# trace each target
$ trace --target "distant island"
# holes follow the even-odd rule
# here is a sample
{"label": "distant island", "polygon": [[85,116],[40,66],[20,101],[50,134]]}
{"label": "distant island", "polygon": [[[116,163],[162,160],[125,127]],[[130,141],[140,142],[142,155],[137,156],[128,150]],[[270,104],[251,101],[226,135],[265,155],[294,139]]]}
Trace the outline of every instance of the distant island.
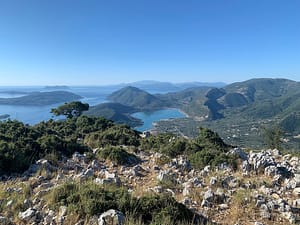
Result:
{"label": "distant island", "polygon": [[3,90],[5,91],[0,91],[0,93],[8,94],[15,95],[25,95],[30,93],[23,91],[8,90]]}
{"label": "distant island", "polygon": [[135,87],[129,86],[128,86],[117,91],[108,96],[108,100],[128,106],[135,108],[138,111],[152,111],[168,107],[169,103],[145,91]]}
{"label": "distant island", "polygon": [[58,103],[65,102],[73,101],[81,99],[82,97],[76,94],[70,92],[64,91],[54,91],[52,92],[34,92],[29,94],[25,96],[13,98],[0,98],[0,105],[10,105],[31,106],[43,106],[50,105]]}
{"label": "distant island", "polygon": [[53,86],[45,86],[44,89],[51,90],[64,90],[69,89],[71,88],[65,85],[55,85]]}
{"label": "distant island", "polygon": [[4,115],[0,115],[0,120],[8,119],[10,116],[9,114],[2,114]]}
{"label": "distant island", "polygon": [[136,87],[128,86],[121,89],[110,94],[107,99],[112,102],[104,103],[91,107],[88,112],[84,113],[87,115],[98,116],[102,116],[106,118],[114,121],[117,123],[124,123],[129,125],[132,127],[137,127],[143,125],[142,121],[130,115],[136,112],[147,111],[153,111],[163,109],[168,107],[169,103],[147,92]]}

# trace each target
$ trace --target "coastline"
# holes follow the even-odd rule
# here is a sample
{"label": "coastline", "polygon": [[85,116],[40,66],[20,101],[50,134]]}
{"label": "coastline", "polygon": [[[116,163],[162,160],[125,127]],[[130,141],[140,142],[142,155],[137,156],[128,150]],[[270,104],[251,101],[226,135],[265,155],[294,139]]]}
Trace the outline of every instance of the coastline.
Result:
{"label": "coastline", "polygon": [[[142,132],[145,131],[150,131],[150,132],[154,129],[157,122],[164,120],[167,120],[179,118],[188,118],[189,116],[179,108],[162,108],[164,109],[154,110],[150,112],[148,110],[147,112],[143,111],[138,112],[131,114],[130,115],[135,118],[142,120],[144,124],[141,126],[135,127],[133,128]],[[167,111],[165,110],[177,111],[180,115],[173,117],[175,116],[169,115],[171,116],[165,116],[162,112],[162,115],[154,115],[155,113],[159,113],[159,111]],[[137,116],[132,114],[137,114],[135,113],[140,113],[141,116]],[[149,113],[149,115],[146,114]]]}

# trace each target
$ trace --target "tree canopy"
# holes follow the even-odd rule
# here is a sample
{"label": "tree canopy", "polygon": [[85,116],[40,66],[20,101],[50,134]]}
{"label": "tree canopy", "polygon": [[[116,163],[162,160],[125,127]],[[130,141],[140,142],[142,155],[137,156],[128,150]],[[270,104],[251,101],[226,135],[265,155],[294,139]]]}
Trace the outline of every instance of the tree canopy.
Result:
{"label": "tree canopy", "polygon": [[77,117],[81,115],[83,111],[87,111],[89,108],[89,104],[80,102],[81,101],[73,101],[75,102],[66,103],[62,105],[57,108],[55,108],[51,109],[51,113],[52,113],[57,116],[63,115],[67,117],[68,118],[73,118],[74,116]]}

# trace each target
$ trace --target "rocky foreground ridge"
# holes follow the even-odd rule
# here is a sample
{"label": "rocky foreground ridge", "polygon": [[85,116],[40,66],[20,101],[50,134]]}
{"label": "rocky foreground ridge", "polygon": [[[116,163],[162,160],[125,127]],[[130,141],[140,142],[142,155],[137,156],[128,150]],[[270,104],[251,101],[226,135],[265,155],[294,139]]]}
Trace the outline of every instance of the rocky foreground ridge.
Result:
{"label": "rocky foreground ridge", "polygon": [[93,215],[88,218],[82,218],[71,213],[70,205],[64,205],[64,200],[58,201],[54,208],[51,204],[51,193],[56,190],[63,191],[59,188],[67,184],[75,184],[84,185],[88,183],[101,187],[112,185],[118,188],[124,188],[138,199],[142,196],[149,193],[167,194],[183,204],[197,215],[200,219],[194,222],[201,224],[251,224],[255,225],[270,224],[300,224],[300,165],[299,158],[288,154],[283,156],[277,149],[254,152],[245,152],[238,148],[234,148],[227,154],[237,154],[239,158],[238,168],[234,170],[224,164],[212,169],[208,166],[201,170],[194,169],[186,158],[182,155],[167,161],[162,154],[141,151],[134,153],[139,160],[134,160],[126,165],[117,165],[109,161],[95,159],[87,155],[76,153],[70,158],[65,158],[54,164],[44,159],[39,160],[28,169],[21,177],[3,177],[0,186],[0,201],[3,212],[0,216],[0,224],[39,224],[43,225],[76,224],[114,224],[103,218],[112,216],[122,224],[139,224],[128,220],[126,213],[114,208],[104,214]]}

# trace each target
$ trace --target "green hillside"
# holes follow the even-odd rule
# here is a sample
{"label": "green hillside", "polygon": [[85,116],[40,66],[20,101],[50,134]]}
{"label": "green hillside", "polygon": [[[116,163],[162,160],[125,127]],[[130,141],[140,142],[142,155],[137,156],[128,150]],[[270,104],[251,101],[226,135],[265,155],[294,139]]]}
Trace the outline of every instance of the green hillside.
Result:
{"label": "green hillside", "polygon": [[157,131],[173,130],[172,127],[175,127],[179,134],[192,137],[196,135],[197,127],[202,126],[208,127],[219,133],[225,139],[231,144],[235,145],[240,144],[246,147],[262,147],[263,143],[260,131],[269,126],[278,125],[284,130],[289,141],[287,145],[297,146],[298,142],[292,137],[299,134],[300,128],[299,117],[296,112],[300,112],[300,83],[294,81],[283,79],[271,79],[264,78],[260,79],[254,79],[242,82],[233,83],[222,88],[199,87],[191,88],[182,91],[164,94],[159,94],[153,95],[134,87],[127,87],[113,93],[109,98],[112,102],[121,104],[123,105],[104,105],[98,108],[99,114],[94,113],[94,115],[102,115],[110,119],[120,122],[125,122],[131,125],[137,122],[129,115],[135,111],[151,111],[161,109],[168,107],[178,108],[188,114],[189,119],[177,119],[174,125],[174,121],[160,122],[157,126]]}
{"label": "green hillside", "polygon": [[150,111],[163,108],[168,106],[168,104],[155,96],[150,94],[147,92],[137,88],[129,86],[121,89],[111,94],[108,98],[108,100],[113,101],[111,102],[119,103],[124,105],[133,107],[138,110],[145,111],[150,110]]}
{"label": "green hillside", "polygon": [[[195,127],[204,126],[208,127],[216,131],[232,145],[241,144],[246,147],[250,146],[255,147],[261,147],[263,142],[260,132],[264,127],[278,125],[285,131],[289,141],[287,145],[297,146],[299,142],[292,137],[300,133],[299,115],[296,113],[300,111],[300,83],[294,81],[283,79],[264,79],[255,79],[231,84],[221,89],[216,88],[206,89],[201,89],[197,88],[169,94],[161,97],[166,98],[177,107],[186,112],[191,118],[183,120],[177,120],[177,129],[185,135],[194,136],[191,129],[195,130]],[[168,130],[168,122],[160,122],[165,127],[161,127],[159,122],[157,130]],[[260,146],[255,145],[260,142]],[[174,124],[169,125],[174,127]]]}
{"label": "green hillside", "polygon": [[107,119],[115,121],[117,123],[124,123],[130,125],[131,127],[135,127],[141,125],[142,125],[142,121],[138,119],[131,116],[129,115],[137,111],[132,107],[123,105],[119,103],[103,103],[98,105],[90,107],[88,111],[84,113],[84,115],[93,116],[98,116],[96,117],[102,116],[106,118]]}
{"label": "green hillside", "polygon": [[208,107],[204,105],[207,99],[205,96],[207,92],[211,88],[207,87],[197,87],[193,88],[189,88],[179,92],[169,93],[161,95],[155,95],[159,98],[166,102],[173,107],[178,108],[179,108],[185,112],[190,116],[192,117],[203,118],[208,115],[209,111]]}

